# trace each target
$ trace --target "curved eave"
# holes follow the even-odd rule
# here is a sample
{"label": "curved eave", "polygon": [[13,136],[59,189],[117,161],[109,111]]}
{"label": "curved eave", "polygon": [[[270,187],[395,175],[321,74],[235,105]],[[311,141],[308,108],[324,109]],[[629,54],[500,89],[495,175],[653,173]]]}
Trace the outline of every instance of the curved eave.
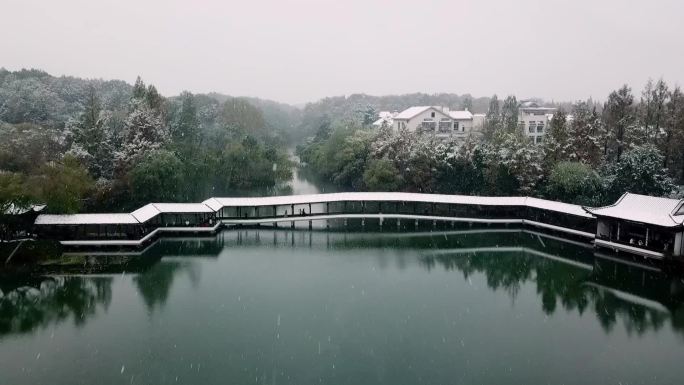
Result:
{"label": "curved eave", "polygon": [[674,219],[670,218],[673,221],[669,222],[662,222],[648,221],[640,220],[635,218],[621,217],[610,215],[592,213],[597,219],[603,218],[607,218],[641,224],[653,226],[670,229],[675,229],[679,228],[684,229],[684,224],[676,222]]}

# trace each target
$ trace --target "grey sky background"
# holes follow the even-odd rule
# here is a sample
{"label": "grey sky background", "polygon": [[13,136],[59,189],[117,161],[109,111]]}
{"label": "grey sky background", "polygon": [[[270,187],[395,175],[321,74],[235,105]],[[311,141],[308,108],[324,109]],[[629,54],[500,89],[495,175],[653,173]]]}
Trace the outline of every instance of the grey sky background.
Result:
{"label": "grey sky background", "polygon": [[671,84],[684,83],[684,0],[519,0],[513,1],[443,0],[424,1],[414,0],[246,0],[242,1],[176,0],[2,0],[0,7],[0,66],[12,70],[35,67],[54,74],[133,81],[138,74],[168,96],[187,89],[193,92],[215,91],[233,95],[256,96],[291,103],[314,101],[322,97],[363,92],[375,95],[417,92],[449,92],[479,96],[514,94],[520,98],[536,96],[549,100],[605,99],[610,91],[627,82],[638,95],[647,79],[662,77]]}

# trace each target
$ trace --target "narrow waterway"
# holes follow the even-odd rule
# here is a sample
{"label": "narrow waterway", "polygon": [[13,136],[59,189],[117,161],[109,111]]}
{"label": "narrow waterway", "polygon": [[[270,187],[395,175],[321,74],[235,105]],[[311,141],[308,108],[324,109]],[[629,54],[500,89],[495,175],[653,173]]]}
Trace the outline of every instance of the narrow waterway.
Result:
{"label": "narrow waterway", "polygon": [[294,154],[294,149],[290,149],[288,152],[291,159],[296,165],[293,169],[293,175],[292,179],[288,184],[291,195],[297,195],[312,194],[338,192],[338,188],[329,182],[322,181],[305,168],[300,167],[300,159]]}

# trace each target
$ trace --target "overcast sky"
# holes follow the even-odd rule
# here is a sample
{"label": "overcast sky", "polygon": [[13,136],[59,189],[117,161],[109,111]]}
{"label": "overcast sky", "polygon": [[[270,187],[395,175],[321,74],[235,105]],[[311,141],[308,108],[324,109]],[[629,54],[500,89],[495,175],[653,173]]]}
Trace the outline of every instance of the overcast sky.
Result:
{"label": "overcast sky", "polygon": [[548,100],[603,99],[612,90],[627,82],[639,93],[647,79],[663,77],[670,83],[684,84],[684,1],[680,0],[443,0],[246,0],[242,1],[222,0],[3,0],[0,6],[0,66],[12,70],[35,67],[54,74],[133,81],[138,74],[168,96],[186,89],[195,92],[215,91],[233,95],[255,96],[293,103],[313,101],[322,97],[363,92],[376,95],[416,92],[449,92],[479,96],[516,94],[519,98],[538,96]]}

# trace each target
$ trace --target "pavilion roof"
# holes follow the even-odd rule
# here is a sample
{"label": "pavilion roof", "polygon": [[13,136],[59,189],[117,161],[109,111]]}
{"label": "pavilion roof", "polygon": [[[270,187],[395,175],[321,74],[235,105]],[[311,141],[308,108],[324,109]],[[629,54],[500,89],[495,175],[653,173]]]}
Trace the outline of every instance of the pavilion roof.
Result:
{"label": "pavilion roof", "polygon": [[597,208],[586,208],[587,211],[598,217],[608,217],[664,227],[674,227],[681,226],[684,222],[684,213],[681,208],[684,204],[684,200],[648,196],[639,194],[625,193],[617,202],[611,205]]}

